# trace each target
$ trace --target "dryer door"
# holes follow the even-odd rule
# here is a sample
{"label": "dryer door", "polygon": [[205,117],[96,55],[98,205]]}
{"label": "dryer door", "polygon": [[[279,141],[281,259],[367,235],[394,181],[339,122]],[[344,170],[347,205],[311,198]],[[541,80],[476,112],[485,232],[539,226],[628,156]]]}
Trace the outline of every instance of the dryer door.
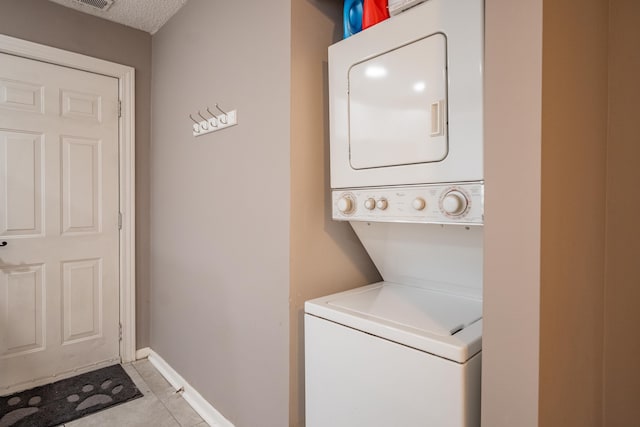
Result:
{"label": "dryer door", "polygon": [[331,187],[335,189],[421,184],[434,184],[461,182],[479,182],[483,180],[483,4],[484,0],[429,0],[331,46],[328,53]]}
{"label": "dryer door", "polygon": [[349,143],[351,168],[362,169],[435,162],[443,160],[448,155],[447,108],[447,62],[446,37],[440,32],[353,65],[348,72]]}

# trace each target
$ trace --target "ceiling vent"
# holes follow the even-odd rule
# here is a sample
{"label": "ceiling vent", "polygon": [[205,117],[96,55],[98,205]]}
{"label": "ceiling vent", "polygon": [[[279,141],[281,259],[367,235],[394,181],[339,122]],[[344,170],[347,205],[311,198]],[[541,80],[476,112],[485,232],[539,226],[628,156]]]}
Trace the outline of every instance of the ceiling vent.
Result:
{"label": "ceiling vent", "polygon": [[113,4],[114,0],[74,0],[74,2],[79,3],[79,4],[89,6],[93,8],[98,9],[102,11],[107,11]]}

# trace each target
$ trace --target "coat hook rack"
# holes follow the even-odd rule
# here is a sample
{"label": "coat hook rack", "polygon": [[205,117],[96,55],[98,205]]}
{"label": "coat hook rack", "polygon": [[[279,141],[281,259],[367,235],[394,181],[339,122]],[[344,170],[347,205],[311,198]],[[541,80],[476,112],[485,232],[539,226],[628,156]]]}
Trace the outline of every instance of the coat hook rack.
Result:
{"label": "coat hook rack", "polygon": [[226,112],[216,102],[215,107],[220,113],[213,113],[208,106],[205,109],[206,113],[211,117],[205,117],[201,110],[197,111],[195,119],[193,114],[189,114],[189,118],[195,123],[192,126],[193,136],[200,136],[226,128],[237,124],[237,110],[233,110]]}

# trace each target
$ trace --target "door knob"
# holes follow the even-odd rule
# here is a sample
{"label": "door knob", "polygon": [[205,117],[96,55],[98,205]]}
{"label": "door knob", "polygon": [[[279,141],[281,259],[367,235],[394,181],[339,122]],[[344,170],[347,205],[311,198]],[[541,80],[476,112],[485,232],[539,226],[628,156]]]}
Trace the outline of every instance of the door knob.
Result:
{"label": "door knob", "polygon": [[7,246],[8,243],[5,241],[4,241],[0,243],[0,247]]}

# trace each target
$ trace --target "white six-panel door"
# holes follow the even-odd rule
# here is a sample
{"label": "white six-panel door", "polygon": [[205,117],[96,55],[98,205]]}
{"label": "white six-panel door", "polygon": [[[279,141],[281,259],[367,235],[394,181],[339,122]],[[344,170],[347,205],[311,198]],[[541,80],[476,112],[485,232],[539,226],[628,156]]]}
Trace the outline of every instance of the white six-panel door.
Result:
{"label": "white six-panel door", "polygon": [[118,218],[119,205],[118,160],[118,79],[0,53],[0,242],[6,241],[8,245],[0,247],[0,395],[119,361],[119,241]]}

